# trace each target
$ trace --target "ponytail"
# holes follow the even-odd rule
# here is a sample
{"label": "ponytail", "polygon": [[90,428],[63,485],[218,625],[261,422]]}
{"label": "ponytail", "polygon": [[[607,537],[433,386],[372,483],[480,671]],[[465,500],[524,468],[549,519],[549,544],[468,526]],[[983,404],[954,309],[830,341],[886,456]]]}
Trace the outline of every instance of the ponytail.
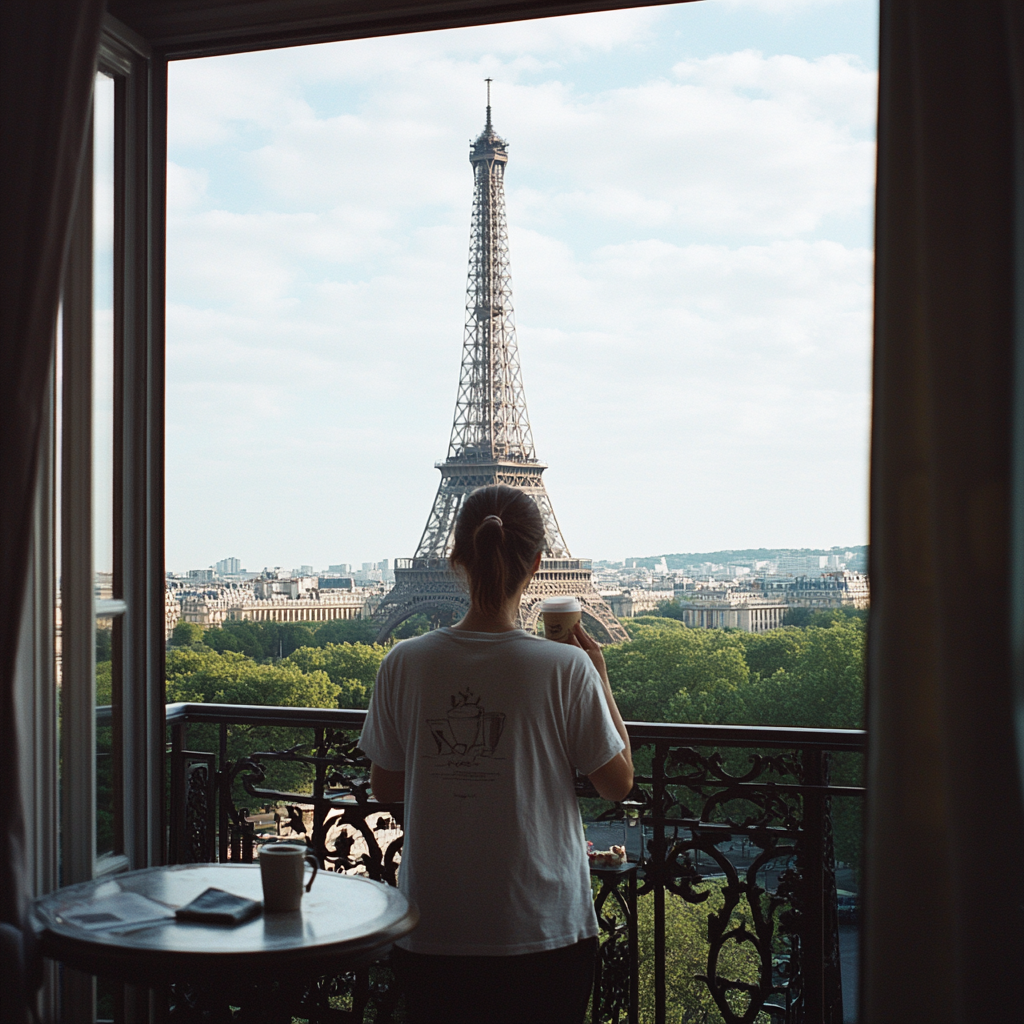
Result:
{"label": "ponytail", "polygon": [[536,556],[544,549],[545,535],[543,521],[536,503],[522,491],[505,485],[492,485],[475,490],[465,501],[457,519],[453,547],[449,559],[451,565],[462,572],[467,579],[472,603],[488,614],[496,614],[529,576]]}

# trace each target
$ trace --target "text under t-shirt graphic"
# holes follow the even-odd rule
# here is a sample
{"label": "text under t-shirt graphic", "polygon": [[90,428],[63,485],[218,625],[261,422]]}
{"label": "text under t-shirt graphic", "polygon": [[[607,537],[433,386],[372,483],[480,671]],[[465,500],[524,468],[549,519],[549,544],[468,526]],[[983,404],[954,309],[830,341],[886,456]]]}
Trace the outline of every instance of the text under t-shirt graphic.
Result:
{"label": "text under t-shirt graphic", "polygon": [[466,780],[484,781],[495,778],[501,767],[493,762],[505,760],[497,751],[505,725],[506,715],[500,712],[487,711],[481,703],[481,697],[467,688],[450,697],[450,705],[444,717],[429,718],[427,722],[433,742],[432,747],[426,755],[433,761],[435,770],[431,774]]}

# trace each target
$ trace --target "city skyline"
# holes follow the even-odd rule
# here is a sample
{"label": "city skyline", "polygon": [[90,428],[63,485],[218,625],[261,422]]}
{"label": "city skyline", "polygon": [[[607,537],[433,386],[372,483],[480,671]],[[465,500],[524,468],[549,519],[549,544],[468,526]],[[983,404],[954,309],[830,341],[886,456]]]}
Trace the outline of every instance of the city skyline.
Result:
{"label": "city skyline", "polygon": [[495,77],[495,106],[515,149],[508,196],[520,342],[535,431],[542,438],[549,490],[573,553],[621,559],[638,551],[866,539],[867,428],[869,407],[871,216],[875,80],[870,3],[735,3],[643,10],[175,63],[171,80],[168,290],[168,565],[202,564],[207,548],[273,553],[275,565],[335,562],[338,542],[391,559],[413,550],[437,482],[458,365],[466,236],[464,145],[477,129],[484,77]]}
{"label": "city skyline", "polygon": [[[367,566],[379,567],[385,563],[393,570],[394,562],[393,556],[348,561],[334,558],[322,563],[303,560],[286,564],[258,559],[250,563],[236,555],[227,555],[220,559],[211,559],[209,563],[168,566],[168,573],[183,577],[189,570],[206,569],[215,569],[219,562],[233,560],[239,561],[239,571],[253,573],[278,569],[288,572],[308,568],[311,575],[326,574],[342,575],[347,571],[358,573],[364,571]],[[695,557],[715,555],[726,551],[738,553],[750,548],[685,552],[678,550],[639,554],[635,552],[622,558],[588,557],[595,564],[617,564],[631,561],[650,560],[683,555]],[[866,548],[863,544],[847,545],[773,547],[760,546],[754,549],[769,552],[789,552],[795,554],[828,554]],[[350,568],[344,571],[338,567],[346,565]]]}

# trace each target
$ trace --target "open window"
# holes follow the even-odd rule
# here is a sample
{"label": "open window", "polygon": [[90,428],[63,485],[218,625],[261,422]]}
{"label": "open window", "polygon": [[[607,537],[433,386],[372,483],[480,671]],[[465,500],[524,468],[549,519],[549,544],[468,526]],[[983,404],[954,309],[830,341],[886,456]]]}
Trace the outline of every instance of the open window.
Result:
{"label": "open window", "polygon": [[[1020,578],[1020,440],[1017,288],[1021,263],[1019,178],[1021,15],[1017,4],[885,2],[883,6],[882,121],[873,479],[873,568],[888,614],[873,621],[872,900],[865,947],[870,1019],[1002,1019],[1021,1002],[1021,929],[1012,925],[992,941],[992,909],[1020,906],[1021,805],[1013,721],[1020,702],[1020,616],[1012,584]],[[623,4],[471,1],[445,4],[319,0],[263,3],[113,0],[104,43],[99,94],[112,95],[113,146],[111,320],[105,377],[98,377],[99,332],[94,336],[93,214],[82,202],[65,291],[60,380],[55,366],[46,399],[52,414],[58,391],[61,422],[45,439],[31,546],[30,598],[18,646],[19,674],[32,677],[31,705],[16,722],[35,770],[26,774],[35,891],[107,871],[158,862],[163,854],[163,731],[160,663],[163,633],[161,438],[164,62],[171,58],[570,13]],[[55,732],[57,689],[53,678],[54,508],[61,508],[62,688],[63,830],[58,834]],[[110,622],[110,712],[96,714],[96,619]],[[109,590],[96,594],[94,522],[109,523]],[[103,477],[91,463],[101,424],[109,424],[109,473]],[[108,738],[109,791],[98,797],[97,737]],[[946,565],[964,569],[972,587],[971,602],[941,572]],[[98,834],[99,805],[110,811],[110,830]],[[94,500],[94,482],[103,478],[103,500]],[[109,402],[94,409],[101,382]]]}

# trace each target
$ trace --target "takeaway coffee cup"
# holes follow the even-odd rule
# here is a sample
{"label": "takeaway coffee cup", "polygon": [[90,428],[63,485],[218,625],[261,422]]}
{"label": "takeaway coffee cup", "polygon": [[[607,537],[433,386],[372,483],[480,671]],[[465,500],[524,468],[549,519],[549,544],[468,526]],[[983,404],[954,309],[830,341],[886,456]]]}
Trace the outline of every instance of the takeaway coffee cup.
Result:
{"label": "takeaway coffee cup", "polygon": [[559,642],[568,642],[573,633],[574,626],[581,620],[581,606],[577,597],[567,596],[545,598],[541,604],[541,614],[543,618],[546,638]]}
{"label": "takeaway coffee cup", "polygon": [[[303,891],[309,892],[318,871],[317,857],[303,845],[287,843],[277,843],[264,846],[260,851],[259,859],[264,900],[265,912],[283,912],[294,911],[300,908]],[[304,870],[307,863],[313,868],[308,884],[304,885]]]}

